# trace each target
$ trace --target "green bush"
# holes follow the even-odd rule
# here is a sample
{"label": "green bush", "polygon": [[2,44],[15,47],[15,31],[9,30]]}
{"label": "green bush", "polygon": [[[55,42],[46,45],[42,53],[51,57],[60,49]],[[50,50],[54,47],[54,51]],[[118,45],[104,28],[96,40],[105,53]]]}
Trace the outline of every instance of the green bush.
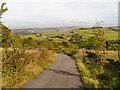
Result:
{"label": "green bush", "polygon": [[100,44],[99,39],[98,41],[96,37],[90,37],[87,41],[85,45],[87,46],[85,46],[87,50],[88,49],[95,49],[93,50],[98,49],[100,48]]}
{"label": "green bush", "polygon": [[54,42],[54,46],[52,47],[57,48],[59,47],[59,43]]}
{"label": "green bush", "polygon": [[11,46],[15,47],[19,47],[22,46],[17,38],[13,37],[11,40]]}
{"label": "green bush", "polygon": [[67,48],[70,46],[70,42],[66,40],[63,40],[62,43],[63,46]]}

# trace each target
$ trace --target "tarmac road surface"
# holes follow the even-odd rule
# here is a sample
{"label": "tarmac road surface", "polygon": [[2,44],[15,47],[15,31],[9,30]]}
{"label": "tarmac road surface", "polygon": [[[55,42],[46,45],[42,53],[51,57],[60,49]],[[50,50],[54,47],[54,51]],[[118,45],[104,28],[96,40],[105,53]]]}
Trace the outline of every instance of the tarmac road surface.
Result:
{"label": "tarmac road surface", "polygon": [[38,75],[33,79],[29,80],[28,83],[24,84],[22,88],[82,88],[82,82],[80,78],[80,74],[77,69],[77,67],[75,63],[75,60],[68,56],[64,54],[57,53],[56,56],[57,54],[57,59],[54,63],[49,66]]}

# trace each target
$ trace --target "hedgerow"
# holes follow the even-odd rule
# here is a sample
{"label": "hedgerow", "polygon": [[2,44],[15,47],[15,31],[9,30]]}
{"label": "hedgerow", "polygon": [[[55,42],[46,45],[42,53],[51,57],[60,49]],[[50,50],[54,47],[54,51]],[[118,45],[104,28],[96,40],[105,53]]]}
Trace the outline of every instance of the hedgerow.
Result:
{"label": "hedgerow", "polygon": [[49,65],[55,61],[56,57],[54,52],[52,51],[44,50],[38,49],[40,50],[36,50],[21,48],[15,48],[11,49],[3,49],[2,56],[2,87],[5,88],[11,88],[9,87],[14,88],[19,87],[28,80],[32,78],[38,74]]}

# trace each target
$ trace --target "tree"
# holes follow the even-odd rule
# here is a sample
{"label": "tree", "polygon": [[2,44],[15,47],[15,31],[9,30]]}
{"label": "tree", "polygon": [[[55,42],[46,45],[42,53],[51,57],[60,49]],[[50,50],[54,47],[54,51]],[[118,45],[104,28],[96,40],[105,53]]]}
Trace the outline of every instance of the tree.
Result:
{"label": "tree", "polygon": [[[5,47],[10,47],[11,45],[10,36],[10,32],[11,30],[7,28],[7,27],[3,25],[1,21],[0,22],[0,33],[2,34],[0,34],[2,37],[2,41],[1,39],[2,43],[2,46]],[[5,3],[4,2],[1,6],[0,13],[0,19],[2,18],[1,15],[4,15],[2,14],[8,10],[7,6],[6,8],[3,7],[7,4]]]}
{"label": "tree", "polygon": [[[97,63],[99,63],[99,66],[100,74],[103,73],[103,67],[106,62],[106,58],[107,60],[106,55],[106,51],[105,53],[106,49],[106,42],[107,38],[105,38],[105,34],[103,30],[102,32],[100,25],[103,21],[99,22],[98,20],[96,24],[96,25],[91,28],[94,29],[93,35],[95,36],[90,37],[88,40],[86,47],[89,49],[91,49],[95,51],[95,55],[97,55]],[[93,59],[94,61],[94,58]]]}
{"label": "tree", "polygon": [[79,48],[82,48],[83,46],[83,40],[81,35],[79,34],[74,34],[70,37],[72,38],[68,41],[70,41],[75,44],[78,44]]}
{"label": "tree", "polygon": [[[3,7],[7,4],[5,3],[6,2],[2,3],[0,11],[0,19],[1,17],[3,14],[3,13],[7,11],[8,10],[7,6],[6,8]],[[1,22],[0,21],[0,23],[1,23]]]}
{"label": "tree", "polygon": [[2,25],[2,29],[1,27],[2,31],[2,47],[10,47],[11,45],[11,38],[10,33],[11,29],[10,31],[6,26]]}

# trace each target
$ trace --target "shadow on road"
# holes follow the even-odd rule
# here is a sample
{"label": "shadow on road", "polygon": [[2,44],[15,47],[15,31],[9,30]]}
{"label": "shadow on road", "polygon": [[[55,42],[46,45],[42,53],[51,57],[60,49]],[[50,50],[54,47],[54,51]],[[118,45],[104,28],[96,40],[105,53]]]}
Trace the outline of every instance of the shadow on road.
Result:
{"label": "shadow on road", "polygon": [[54,71],[52,72],[63,74],[73,76],[81,76],[79,74],[75,74],[65,71],[58,70],[50,69],[46,69],[52,71]]}

